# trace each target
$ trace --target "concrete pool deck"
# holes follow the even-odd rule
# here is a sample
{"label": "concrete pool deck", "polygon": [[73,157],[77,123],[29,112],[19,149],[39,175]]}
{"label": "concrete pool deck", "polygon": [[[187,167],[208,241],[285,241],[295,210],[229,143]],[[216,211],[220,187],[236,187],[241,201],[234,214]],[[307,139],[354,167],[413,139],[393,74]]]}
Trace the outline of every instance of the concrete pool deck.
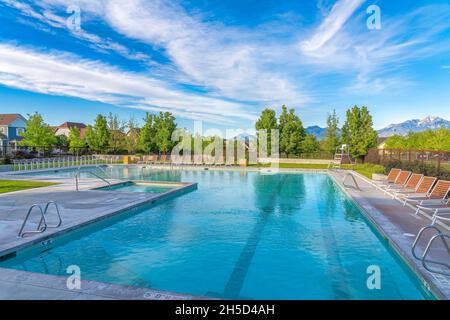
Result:
{"label": "concrete pool deck", "polygon": [[[96,221],[115,215],[120,211],[156,200],[152,195],[146,194],[91,190],[106,185],[94,179],[80,179],[80,192],[74,191],[74,178],[40,176],[1,175],[0,179],[14,179],[59,182],[57,186],[35,189],[0,195],[0,257],[14,251],[76,229],[85,224],[90,224]],[[439,299],[450,299],[450,278],[428,272],[411,254],[411,245],[417,232],[424,226],[431,223],[428,216],[416,216],[411,208],[402,206],[398,201],[392,199],[370,185],[365,178],[355,173],[361,190],[343,187],[343,181],[348,172],[300,169],[280,169],[280,172],[328,172],[365,213],[367,217],[399,254]],[[158,291],[144,288],[121,286],[90,281],[86,282],[87,292],[71,291],[66,288],[66,277],[59,277],[0,268],[0,298],[15,299],[94,299],[200,299],[205,298],[181,294]],[[22,239],[17,238],[17,232],[29,206],[36,202],[45,204],[46,200],[56,200],[60,205],[64,223],[64,229],[49,229],[45,233]],[[438,259],[448,259],[442,245],[430,253],[432,257]],[[214,167],[209,170],[258,171],[258,168],[228,168]],[[103,292],[103,288],[112,288],[122,294],[114,295]],[[204,170],[197,167],[191,168],[180,168],[186,170]],[[425,241],[418,246],[423,250]],[[124,182],[117,180],[110,180],[116,183]],[[163,169],[160,165],[154,168]],[[49,222],[52,222],[49,211]]]}

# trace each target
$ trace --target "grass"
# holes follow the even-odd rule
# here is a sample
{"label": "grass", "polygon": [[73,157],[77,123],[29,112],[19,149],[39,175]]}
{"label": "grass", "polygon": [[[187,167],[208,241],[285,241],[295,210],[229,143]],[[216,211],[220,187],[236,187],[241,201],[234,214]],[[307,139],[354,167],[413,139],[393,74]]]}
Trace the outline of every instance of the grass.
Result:
{"label": "grass", "polygon": [[372,174],[377,173],[385,174],[385,170],[384,166],[372,164],[358,164],[353,166],[351,165],[343,165],[344,168],[351,169],[355,170],[358,173],[365,176],[370,179],[372,179]]}
{"label": "grass", "polygon": [[5,193],[24,190],[35,188],[50,186],[57,184],[57,183],[46,182],[30,181],[7,180],[6,180],[0,180],[0,193]]}

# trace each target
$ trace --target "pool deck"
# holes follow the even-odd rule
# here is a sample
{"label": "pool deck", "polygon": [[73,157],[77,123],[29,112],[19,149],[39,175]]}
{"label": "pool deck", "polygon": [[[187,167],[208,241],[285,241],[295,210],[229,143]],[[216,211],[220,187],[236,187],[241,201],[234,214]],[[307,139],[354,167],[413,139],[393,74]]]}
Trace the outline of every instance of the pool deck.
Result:
{"label": "pool deck", "polygon": [[[330,171],[330,175],[334,177],[335,180],[358,205],[372,224],[382,235],[413,270],[418,275],[425,287],[429,288],[435,296],[441,299],[450,299],[450,277],[430,272],[423,267],[422,263],[414,258],[411,251],[412,245],[419,230],[425,226],[431,224],[431,217],[427,215],[423,214],[416,215],[414,207],[410,206],[404,206],[397,200],[391,198],[369,183],[367,178],[353,172],[357,180],[360,190],[353,187],[350,181],[346,183],[345,187],[343,183],[348,172],[343,171]],[[449,257],[447,252],[442,242],[436,241],[428,257],[438,261],[448,261]],[[418,252],[422,253],[427,243],[431,236],[431,232],[423,237],[423,241],[419,242],[418,247]],[[441,226],[441,229],[444,229],[449,226]]]}
{"label": "pool deck", "polygon": [[[166,193],[154,195],[144,193],[92,190],[106,185],[95,179],[80,179],[80,191],[74,191],[74,178],[10,175],[0,174],[0,179],[13,179],[58,182],[59,185],[16,192],[0,195],[0,258],[21,249],[67,233],[73,230],[116,215],[125,210],[187,192],[196,188],[196,184],[184,184]],[[349,172],[320,170],[296,169],[280,169],[279,172],[328,172],[365,213],[367,218],[408,264],[419,277],[424,285],[428,288],[440,299],[450,299],[450,277],[430,273],[411,255],[411,246],[417,232],[431,221],[429,216],[415,215],[412,207],[405,207],[368,183],[366,178],[354,172],[361,190],[344,186],[343,181]],[[0,268],[0,299],[178,299],[206,299],[201,297],[184,294],[82,280],[82,290],[68,290],[66,284],[67,277],[55,276],[8,269]],[[56,201],[60,207],[63,224],[59,229],[48,229],[45,233],[19,238],[17,234],[29,206],[35,203],[43,205],[50,200]],[[432,258],[443,261],[449,257],[442,244],[436,242],[437,246],[429,253]],[[259,168],[228,168],[214,167],[209,170],[259,171]],[[55,221],[51,209],[48,214],[49,225]],[[420,251],[425,247],[425,241],[419,244]],[[118,180],[109,180],[114,183],[124,183]],[[193,170],[204,170],[200,166]]]}

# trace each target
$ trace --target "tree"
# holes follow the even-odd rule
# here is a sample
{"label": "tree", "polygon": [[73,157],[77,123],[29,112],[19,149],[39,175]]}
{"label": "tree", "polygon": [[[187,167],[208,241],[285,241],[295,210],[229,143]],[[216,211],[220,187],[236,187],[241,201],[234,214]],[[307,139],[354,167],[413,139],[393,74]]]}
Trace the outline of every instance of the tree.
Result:
{"label": "tree", "polygon": [[130,118],[127,125],[128,129],[128,132],[125,139],[125,146],[127,150],[130,154],[135,154],[139,147],[140,133],[140,132],[134,119],[134,117],[130,117]]}
{"label": "tree", "polygon": [[71,128],[70,129],[68,140],[69,144],[69,148],[72,153],[74,153],[78,154],[80,149],[85,147],[87,145],[86,144],[85,140],[81,138],[80,129],[75,126]]}
{"label": "tree", "polygon": [[68,139],[66,135],[57,135],[56,138],[55,147],[60,150],[67,150],[67,149],[69,145]]}
{"label": "tree", "polygon": [[303,153],[315,153],[320,151],[320,144],[315,135],[311,134],[307,134],[302,142],[301,147]]}
{"label": "tree", "polygon": [[140,147],[144,152],[149,153],[155,150],[155,138],[154,117],[151,113],[146,113],[146,117],[142,120],[144,120],[144,125],[141,130],[140,132],[139,141]]}
{"label": "tree", "polygon": [[18,143],[22,146],[34,147],[40,151],[44,151],[54,146],[56,142],[56,138],[54,132],[50,126],[44,122],[43,117],[37,112],[32,115],[28,115],[29,119],[28,119],[26,128],[25,132],[19,134],[24,138]]}
{"label": "tree", "polygon": [[280,152],[285,153],[287,157],[291,154],[299,155],[302,151],[302,143],[305,138],[305,129],[304,129],[301,121],[297,115],[295,115],[295,109],[290,109],[288,113],[286,106],[282,106],[282,113],[280,116],[279,124],[280,132]]}
{"label": "tree", "polygon": [[267,155],[270,156],[271,154],[271,130],[274,129],[278,129],[276,114],[274,110],[267,108],[262,111],[262,112],[259,119],[257,121],[255,125],[256,131],[257,129],[258,143],[258,147],[261,142],[261,135],[260,130],[266,130],[267,144],[267,150],[263,150],[263,151],[267,151]]}
{"label": "tree", "polygon": [[108,146],[109,142],[110,133],[109,131],[107,122],[105,117],[99,114],[98,114],[96,118],[94,126],[88,126],[86,132],[86,140],[88,145],[92,150],[101,152],[106,150]]}
{"label": "tree", "polygon": [[442,150],[446,151],[450,150],[450,129],[442,128],[436,130],[429,130],[421,132],[409,132],[406,136],[394,135],[385,140],[385,147],[389,149],[401,149],[406,150],[413,149],[422,150],[420,149],[431,150]]}
{"label": "tree", "polygon": [[156,116],[154,120],[155,134],[154,141],[157,148],[159,152],[165,153],[169,152],[173,148],[175,144],[172,140],[172,134],[175,130],[177,128],[177,124],[175,122],[175,118],[172,114],[168,112],[163,112],[165,113],[160,112],[158,116]]}
{"label": "tree", "polygon": [[349,146],[350,155],[355,158],[361,158],[367,154],[369,149],[375,147],[377,144],[377,133],[373,128],[373,123],[372,118],[366,106],[360,107],[355,106],[351,109],[347,110],[346,120],[342,129],[342,141]]}
{"label": "tree", "polygon": [[112,152],[116,153],[121,150],[125,147],[125,138],[126,136],[124,132],[125,128],[125,124],[121,121],[118,115],[114,115],[111,113],[109,113],[108,118],[108,128],[109,134],[108,145]]}
{"label": "tree", "polygon": [[339,120],[336,114],[337,113],[334,109],[332,114],[328,114],[327,119],[327,126],[325,135],[324,144],[325,151],[327,151],[331,153],[334,153],[339,146],[341,142],[340,140],[339,129]]}

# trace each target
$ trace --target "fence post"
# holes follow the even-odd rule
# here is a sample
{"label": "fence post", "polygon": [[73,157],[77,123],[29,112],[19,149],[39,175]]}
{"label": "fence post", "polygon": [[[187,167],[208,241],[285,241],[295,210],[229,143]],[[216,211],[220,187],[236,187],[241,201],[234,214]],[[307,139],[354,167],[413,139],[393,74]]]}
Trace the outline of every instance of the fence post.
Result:
{"label": "fence post", "polygon": [[444,155],[440,152],[438,152],[437,165],[437,172],[440,173],[441,163],[441,155]]}

